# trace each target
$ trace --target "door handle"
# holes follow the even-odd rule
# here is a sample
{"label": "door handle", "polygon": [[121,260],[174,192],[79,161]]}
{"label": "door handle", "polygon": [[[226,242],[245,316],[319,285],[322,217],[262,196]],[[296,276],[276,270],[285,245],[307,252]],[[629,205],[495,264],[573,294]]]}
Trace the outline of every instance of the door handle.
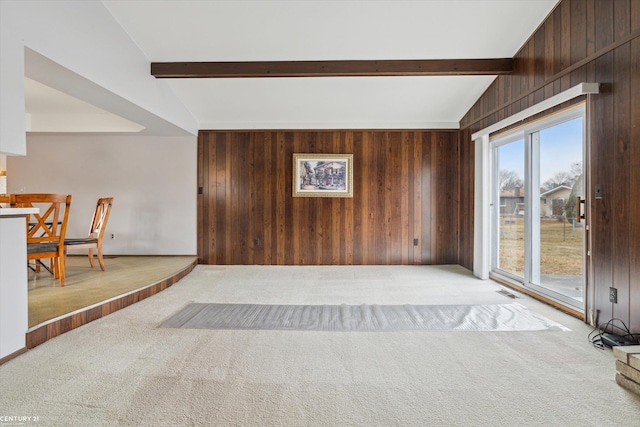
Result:
{"label": "door handle", "polygon": [[577,201],[576,205],[577,215],[576,214],[577,219],[577,223],[581,223],[581,219],[585,219],[585,215],[584,215],[582,207],[585,203],[585,200],[582,200],[580,196],[577,196]]}

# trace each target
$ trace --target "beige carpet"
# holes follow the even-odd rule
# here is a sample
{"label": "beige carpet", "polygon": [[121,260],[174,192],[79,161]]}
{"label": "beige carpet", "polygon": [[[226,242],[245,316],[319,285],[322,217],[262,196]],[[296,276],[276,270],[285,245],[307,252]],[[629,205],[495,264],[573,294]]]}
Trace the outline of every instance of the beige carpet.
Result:
{"label": "beige carpet", "polygon": [[210,426],[626,426],[639,425],[640,399],[616,384],[613,354],[593,348],[586,339],[591,327],[522,295],[518,301],[530,310],[572,329],[523,332],[466,332],[462,331],[378,332],[261,331],[158,328],[162,322],[190,303],[273,304],[503,304],[514,301],[496,292],[502,288],[493,282],[476,280],[461,267],[319,267],[199,266],[188,277],[160,294],[56,338],[0,366],[0,416],[39,416],[38,426]]}

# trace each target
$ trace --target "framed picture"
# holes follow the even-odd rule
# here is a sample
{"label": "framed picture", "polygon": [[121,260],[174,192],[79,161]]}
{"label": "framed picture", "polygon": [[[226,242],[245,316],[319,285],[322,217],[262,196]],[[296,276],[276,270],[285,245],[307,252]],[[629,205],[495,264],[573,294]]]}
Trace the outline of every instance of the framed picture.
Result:
{"label": "framed picture", "polygon": [[293,155],[293,197],[345,197],[349,198],[353,197],[353,154],[303,154],[297,153]]}

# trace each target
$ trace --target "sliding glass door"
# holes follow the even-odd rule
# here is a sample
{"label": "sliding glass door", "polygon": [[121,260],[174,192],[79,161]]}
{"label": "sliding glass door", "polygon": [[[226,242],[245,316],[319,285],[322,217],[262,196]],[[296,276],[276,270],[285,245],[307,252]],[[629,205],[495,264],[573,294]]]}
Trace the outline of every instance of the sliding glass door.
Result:
{"label": "sliding glass door", "polygon": [[584,201],[584,107],[578,107],[510,133],[492,138],[493,161],[492,165],[493,179],[492,187],[494,207],[492,222],[493,238],[492,271],[516,281],[533,291],[575,308],[582,309],[584,298],[584,255],[585,251],[584,222],[579,216],[584,210],[578,200]]}

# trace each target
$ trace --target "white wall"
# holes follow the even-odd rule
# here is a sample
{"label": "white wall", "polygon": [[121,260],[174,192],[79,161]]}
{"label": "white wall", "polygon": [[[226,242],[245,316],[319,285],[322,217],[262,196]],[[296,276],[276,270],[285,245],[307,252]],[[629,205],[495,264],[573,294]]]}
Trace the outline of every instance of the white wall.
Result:
{"label": "white wall", "polygon": [[[150,63],[101,2],[93,0],[77,1],[23,1],[1,0],[0,5],[0,114],[0,153],[24,155],[26,146],[24,85],[25,69],[25,47],[33,51],[70,72],[57,75],[42,72],[42,77],[54,78],[45,83],[63,89],[81,88],[74,96],[92,103],[103,101],[102,108],[138,122],[129,115],[134,113],[151,122],[159,118],[172,125],[165,129],[173,129],[173,135],[197,134],[197,122],[165,82],[159,81],[150,75]],[[70,86],[68,79],[72,76],[81,77]],[[40,67],[33,67],[32,73],[37,75]],[[150,112],[144,118],[140,110]],[[96,88],[102,88],[105,92],[101,95]],[[52,80],[58,77],[66,82]],[[82,99],[83,95],[93,99]]]}
{"label": "white wall", "polygon": [[24,215],[17,217],[7,217],[6,214],[13,214],[14,209],[2,208],[0,214],[0,359],[25,348],[25,336],[28,326],[28,315],[27,272],[25,267],[26,253],[26,232]]}
{"label": "white wall", "polygon": [[9,157],[7,161],[8,193],[63,193],[73,195],[67,236],[87,236],[96,201],[100,197],[115,197],[114,203],[106,231],[108,237],[115,232],[116,238],[103,241],[103,248],[106,254],[134,255],[195,255],[197,250],[197,141],[196,137],[86,136],[27,135],[27,157]]}
{"label": "white wall", "polygon": [[[2,194],[6,193],[6,176],[3,176],[0,174],[0,194]],[[0,155],[0,173],[6,170],[6,156],[1,154]]]}

